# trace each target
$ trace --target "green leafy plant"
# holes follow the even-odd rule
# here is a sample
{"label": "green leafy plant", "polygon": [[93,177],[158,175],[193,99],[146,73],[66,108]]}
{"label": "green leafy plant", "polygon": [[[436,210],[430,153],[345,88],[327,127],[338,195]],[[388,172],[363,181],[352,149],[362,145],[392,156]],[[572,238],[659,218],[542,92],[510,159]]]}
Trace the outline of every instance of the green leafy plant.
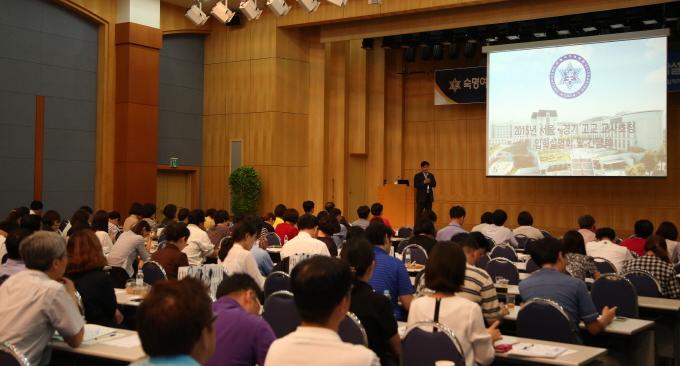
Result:
{"label": "green leafy plant", "polygon": [[229,178],[229,183],[231,191],[231,211],[235,214],[256,214],[258,202],[262,188],[262,184],[259,176],[254,168],[250,166],[242,166],[232,172]]}

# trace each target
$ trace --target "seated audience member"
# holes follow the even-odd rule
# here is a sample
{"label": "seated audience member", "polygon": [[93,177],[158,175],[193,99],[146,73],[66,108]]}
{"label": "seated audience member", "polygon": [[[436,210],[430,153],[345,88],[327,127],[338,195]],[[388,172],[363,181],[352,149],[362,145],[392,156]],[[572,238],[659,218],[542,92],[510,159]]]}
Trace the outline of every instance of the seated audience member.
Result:
{"label": "seated audience member", "polygon": [[185,223],[171,222],[163,230],[163,234],[166,239],[165,245],[152,254],[151,259],[159,264],[164,270],[168,279],[177,280],[178,272],[179,267],[189,266],[187,255],[182,251],[186,246],[190,233]]}
{"label": "seated audience member", "polygon": [[335,203],[331,201],[329,201],[324,204],[324,210],[328,213],[330,214],[332,210],[336,207]]}
{"label": "seated audience member", "polygon": [[103,210],[99,210],[94,214],[92,224],[92,228],[101,245],[104,255],[108,255],[114,245],[108,233],[108,213]]}
{"label": "seated audience member", "polygon": [[21,223],[20,227],[30,231],[33,232],[41,230],[42,222],[42,218],[38,215],[28,215],[23,217]]}
{"label": "seated audience member", "polygon": [[602,310],[601,317],[592,300],[585,283],[564,273],[566,266],[566,261],[563,254],[564,250],[561,242],[554,238],[545,238],[529,244],[528,250],[533,260],[541,269],[536,271],[529,277],[521,281],[519,285],[520,295],[525,302],[535,298],[541,298],[553,300],[562,307],[568,316],[573,330],[578,338],[579,329],[578,324],[583,320],[589,333],[594,335],[602,331],[615,317],[616,307],[610,309],[606,305]]}
{"label": "seated audience member", "polygon": [[128,213],[130,215],[124,220],[123,227],[123,231],[128,231],[132,229],[142,218],[143,213],[144,209],[142,203],[134,202],[131,206]]}
{"label": "seated audience member", "polygon": [[217,247],[219,246],[221,240],[228,236],[230,233],[230,225],[229,220],[230,218],[228,212],[225,210],[219,210],[215,212],[214,221],[215,225],[207,231],[209,237],[212,243]]}
{"label": "seated audience member", "polygon": [[206,231],[208,231],[215,226],[215,222],[214,218],[216,214],[217,210],[213,208],[210,208],[206,210],[205,215],[205,220],[204,227]]}
{"label": "seated audience member", "polygon": [[678,262],[678,240],[678,231],[676,226],[672,222],[664,221],[659,226],[656,231],[656,235],[663,237],[665,239],[667,247],[667,251],[670,257],[671,263],[673,264]]}
{"label": "seated audience member", "polygon": [[485,253],[485,249],[480,247],[478,243],[472,235],[463,233],[454,236],[451,241],[461,246],[465,255],[466,261],[466,266],[464,282],[457,295],[467,299],[477,304],[481,307],[483,318],[490,324],[499,319],[508,312],[506,309],[501,307],[498,300],[497,293],[490,275],[483,269],[475,267],[475,263]]}
{"label": "seated audience member", "polygon": [[595,265],[593,258],[587,255],[583,237],[578,231],[570,230],[563,236],[564,250],[564,257],[566,261],[566,271],[573,277],[582,280],[588,278],[599,279],[600,274]]}
{"label": "seated audience member", "polygon": [[275,206],[274,213],[274,221],[272,224],[273,228],[276,229],[276,227],[284,222],[284,218],[283,217],[287,209],[286,205],[280,204],[279,204]]}
{"label": "seated audience member", "polygon": [[137,314],[137,329],[142,348],[149,358],[130,364],[134,366],[166,366],[170,365],[197,366],[205,364],[215,350],[215,336],[213,311],[211,310],[212,302],[202,282],[192,278],[185,278],[180,281],[164,281],[154,285],[139,307]]}
{"label": "seated audience member", "polygon": [[17,229],[19,229],[19,225],[15,221],[11,220],[5,220],[0,223],[0,260],[6,256],[7,252],[5,245],[5,241],[9,233]]}
{"label": "seated audience member", "polygon": [[155,236],[157,232],[158,224],[156,220],[156,205],[152,203],[147,203],[143,205],[142,220],[147,221],[151,228],[152,234]]}
{"label": "seated audience member", "polygon": [[141,220],[132,229],[121,234],[107,257],[108,263],[111,266],[124,268],[130,278],[134,273],[133,262],[139,257],[143,261],[148,261],[150,256],[145,245],[145,240],[151,235],[150,226],[148,222]]}
{"label": "seated audience member", "polygon": [[418,216],[419,217],[424,217],[429,219],[434,223],[436,224],[438,217],[436,213],[433,210],[425,208]]}
{"label": "seated audience member", "polygon": [[41,216],[42,214],[43,204],[40,200],[35,200],[30,203],[30,206],[29,215],[36,215]]}
{"label": "seated audience member", "polygon": [[338,253],[338,248],[334,239],[333,235],[339,232],[341,226],[338,221],[337,218],[331,215],[324,215],[323,218],[319,219],[318,230],[318,235],[317,239],[323,242],[326,246],[330,254],[330,256],[337,257]]}
{"label": "seated audience member", "polygon": [[164,217],[159,226],[163,228],[176,221],[177,210],[177,206],[173,204],[166,204],[164,208],[163,209],[163,215]]}
{"label": "seated audience member", "polygon": [[362,205],[357,208],[357,213],[358,219],[352,222],[350,226],[354,226],[359,227],[365,230],[368,226],[370,222],[368,221],[368,217],[370,213],[370,209],[367,205]]}
{"label": "seated audience member", "polygon": [[533,224],[533,217],[529,212],[525,211],[521,211],[518,215],[517,221],[519,226],[513,230],[513,235],[523,235],[531,239],[538,240],[543,238],[544,236],[540,230],[532,226]]}
{"label": "seated audience member", "polygon": [[392,229],[391,223],[390,222],[386,217],[382,216],[383,211],[384,207],[381,203],[374,203],[371,207],[371,213],[373,217],[370,222],[377,220],[381,221],[384,224],[389,228]]}
{"label": "seated audience member", "polygon": [[187,224],[189,223],[188,221],[188,217],[190,213],[190,210],[186,208],[182,208],[178,211],[177,216],[177,221],[180,222]]}
{"label": "seated audience member", "polygon": [[293,268],[291,278],[291,285],[294,298],[302,323],[295,331],[273,342],[266,357],[265,366],[285,366],[290,365],[301,366],[322,364],[328,366],[340,365],[365,366],[378,366],[380,363],[374,352],[360,345],[354,345],[343,342],[337,333],[340,324],[350,307],[350,295],[352,280],[349,266],[339,259],[321,256],[315,256],[303,261]]}
{"label": "seated audience member", "polygon": [[354,226],[349,228],[348,231],[347,241],[353,240],[361,238],[365,238],[365,230],[358,226]]}
{"label": "seated audience member", "polygon": [[634,230],[635,230],[634,236],[627,239],[620,243],[621,246],[628,248],[630,251],[642,256],[645,254],[645,249],[644,249],[646,241],[654,232],[654,228],[652,222],[643,218],[642,220],[636,221]]}
{"label": "seated audience member", "polygon": [[122,231],[120,225],[121,216],[119,212],[115,211],[110,211],[108,214],[108,234],[111,239],[112,243],[115,243],[118,237]]}
{"label": "seated audience member", "polygon": [[91,229],[90,220],[90,214],[87,210],[79,209],[72,215],[70,219],[69,224],[61,233],[66,233],[66,236],[70,236],[75,232],[79,230],[86,229]]}
{"label": "seated audience member", "polygon": [[19,352],[25,355],[31,365],[47,365],[50,360],[48,345],[56,330],[71,347],[78,347],[82,342],[85,322],[80,312],[74,284],[63,275],[67,266],[66,245],[63,239],[58,233],[40,231],[22,240],[20,247],[21,256],[25,263],[27,269],[8,278],[0,288],[0,343],[7,342],[15,346]]}
{"label": "seated audience member", "polygon": [[498,209],[493,212],[493,223],[482,230],[482,233],[493,240],[495,245],[499,245],[505,243],[507,243],[515,247],[519,246],[513,234],[512,230],[504,226],[507,219],[507,214],[503,209]]}
{"label": "seated audience member", "polygon": [[0,265],[0,277],[5,276],[11,276],[16,274],[25,269],[25,264],[21,257],[20,250],[20,244],[22,240],[33,233],[25,229],[16,229],[9,233],[5,242],[7,258],[6,262]]}
{"label": "seated audience member", "polygon": [[416,220],[413,231],[413,237],[409,238],[408,241],[409,245],[411,244],[415,244],[419,245],[427,251],[428,255],[432,249],[437,242],[435,238],[435,230],[434,223],[426,217],[421,217]]}
{"label": "seated audience member", "polygon": [[333,208],[329,214],[334,217],[338,220],[340,230],[332,235],[332,237],[338,249],[341,250],[343,242],[346,240],[349,224],[342,215],[341,210],[337,208]]}
{"label": "seated audience member", "polygon": [[482,214],[480,218],[480,224],[477,225],[472,228],[471,232],[481,232],[487,227],[493,223],[493,216],[492,212],[487,211]]}
{"label": "seated audience member", "polygon": [[680,284],[669,258],[666,248],[665,238],[658,236],[651,236],[646,241],[644,249],[644,255],[626,262],[624,264],[622,272],[624,274],[630,271],[638,270],[645,271],[652,275],[657,281],[661,287],[662,296],[668,298],[676,299],[680,298]]}
{"label": "seated audience member", "polygon": [[424,274],[426,285],[433,293],[416,299],[412,302],[408,317],[408,326],[418,322],[434,320],[451,329],[460,343],[465,359],[465,365],[489,365],[493,362],[495,353],[493,343],[502,338],[498,329],[499,321],[494,322],[487,330],[481,310],[477,304],[461,296],[456,296],[463,286],[466,270],[466,258],[460,245],[450,242],[439,242],[434,248],[432,254],[429,258]]}
{"label": "seated audience member", "polygon": [[[598,240],[595,233],[596,231],[595,222],[596,222],[593,216],[587,214],[579,217],[578,222],[579,228],[578,232],[583,236],[584,241],[586,244],[593,241]],[[611,238],[612,242],[615,238]]]}
{"label": "seated audience member", "polygon": [[439,230],[436,235],[436,241],[448,241],[455,235],[461,233],[467,233],[467,231],[462,228],[465,218],[466,213],[465,209],[461,206],[452,206],[449,212],[449,216],[451,220],[449,224],[445,227]]}
{"label": "seated audience member", "polygon": [[263,223],[261,219],[253,217],[252,220],[255,221],[256,225],[259,229],[260,235],[257,241],[253,245],[251,249],[251,253],[255,259],[259,270],[261,274],[265,277],[269,275],[273,270],[274,265],[270,255],[266,250],[268,243],[265,235],[262,233],[267,231],[263,227]]}
{"label": "seated audience member", "polygon": [[365,232],[366,239],[373,245],[376,265],[373,275],[370,279],[369,283],[377,293],[389,296],[392,304],[393,313],[396,319],[400,320],[404,318],[402,310],[397,301],[400,301],[405,310],[408,310],[413,299],[414,289],[411,283],[409,275],[403,262],[396,258],[389,255],[390,249],[392,245],[390,239],[392,231],[388,226],[378,221],[373,221],[368,227]]}
{"label": "seated audience member", "polygon": [[222,265],[225,269],[225,272],[229,275],[237,273],[244,273],[249,275],[253,278],[260,288],[263,288],[265,278],[260,272],[256,261],[250,250],[255,245],[259,235],[256,224],[253,220],[245,219],[234,226],[232,236],[225,242],[220,250],[220,255],[226,255],[222,258]]}
{"label": "seated audience member", "polygon": [[234,274],[224,279],[220,284],[217,290],[217,300],[212,306],[216,318],[214,327],[216,339],[216,345],[215,352],[204,366],[256,365],[264,365],[265,359],[270,346],[276,337],[269,324],[259,316],[263,294],[258,285],[248,274]]}
{"label": "seated audience member", "polygon": [[117,303],[112,278],[102,269],[107,266],[107,262],[98,239],[91,230],[80,230],[70,236],[67,245],[68,263],[66,269],[66,276],[73,281],[81,297],[84,306],[85,320],[89,323],[107,326],[113,326],[122,322],[123,316],[117,309]]}
{"label": "seated audience member", "polygon": [[58,232],[61,221],[61,217],[57,211],[53,210],[48,210],[42,217],[42,230],[47,231]]}
{"label": "seated audience member", "polygon": [[211,241],[208,235],[204,229],[205,218],[203,210],[197,209],[191,211],[187,218],[189,223],[187,226],[190,232],[190,236],[187,245],[182,251],[187,255],[190,265],[202,265],[207,257],[214,256],[216,247]]}
{"label": "seated audience member", "polygon": [[273,213],[271,212],[267,212],[262,218],[263,224],[263,228],[267,230],[268,233],[274,233],[275,231],[273,224],[275,217]]}
{"label": "seated audience member", "polygon": [[494,243],[493,243],[480,232],[476,231],[471,231],[469,234],[477,243],[480,250],[480,256],[482,256],[489,252],[493,249]]}
{"label": "seated audience member", "polygon": [[295,209],[287,209],[284,214],[283,217],[284,222],[276,226],[275,231],[278,236],[283,244],[290,240],[294,238],[298,235],[299,229],[295,226],[299,218],[299,212]]}
{"label": "seated audience member", "polygon": [[401,351],[400,340],[397,330],[397,324],[392,311],[392,303],[384,296],[375,292],[368,282],[375,270],[375,255],[371,244],[364,238],[347,242],[342,252],[342,259],[349,264],[354,274],[354,278],[351,296],[350,311],[356,315],[365,329],[367,334],[369,348],[377,354],[383,366],[399,365],[399,355]]}
{"label": "seated audience member", "polygon": [[314,214],[314,211],[315,205],[313,201],[307,200],[302,203],[303,210],[305,214]]}
{"label": "seated audience member", "polygon": [[[325,243],[315,238],[317,236],[318,224],[318,220],[314,215],[305,214],[299,218],[297,224],[300,231],[298,235],[287,243],[281,250],[280,255],[282,260],[288,257],[294,257],[295,259],[290,259],[297,263],[307,257],[317,255],[330,256],[330,253]],[[292,262],[290,268],[293,268],[295,264]]]}
{"label": "seated audience member", "polygon": [[634,258],[630,251],[626,248],[612,242],[616,239],[616,234],[614,230],[610,228],[601,228],[596,231],[596,241],[586,242],[586,254],[594,258],[604,258],[611,262],[616,268],[617,272],[621,272],[624,262]]}

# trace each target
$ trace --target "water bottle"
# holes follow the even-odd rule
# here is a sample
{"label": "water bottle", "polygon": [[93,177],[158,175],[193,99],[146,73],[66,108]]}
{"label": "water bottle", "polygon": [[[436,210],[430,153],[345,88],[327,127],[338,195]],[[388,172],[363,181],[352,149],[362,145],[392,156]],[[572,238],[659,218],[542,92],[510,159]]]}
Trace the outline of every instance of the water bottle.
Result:
{"label": "water bottle", "polygon": [[143,287],[144,283],[144,277],[143,272],[142,270],[138,270],[136,277],[135,282],[136,287]]}
{"label": "water bottle", "polygon": [[404,262],[407,267],[411,265],[411,261],[412,262],[410,249],[406,251],[405,250],[404,257]]}

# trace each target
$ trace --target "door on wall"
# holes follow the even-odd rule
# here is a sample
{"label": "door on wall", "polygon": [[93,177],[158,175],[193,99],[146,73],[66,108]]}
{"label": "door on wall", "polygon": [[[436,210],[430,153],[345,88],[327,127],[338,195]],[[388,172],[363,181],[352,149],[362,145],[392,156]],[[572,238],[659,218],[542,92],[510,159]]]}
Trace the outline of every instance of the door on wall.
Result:
{"label": "door on wall", "polygon": [[159,169],[157,176],[157,197],[156,202],[158,210],[157,215],[158,222],[163,219],[162,211],[164,206],[171,203],[176,205],[178,208],[187,208],[192,209],[198,207],[198,187],[197,170],[189,169]]}

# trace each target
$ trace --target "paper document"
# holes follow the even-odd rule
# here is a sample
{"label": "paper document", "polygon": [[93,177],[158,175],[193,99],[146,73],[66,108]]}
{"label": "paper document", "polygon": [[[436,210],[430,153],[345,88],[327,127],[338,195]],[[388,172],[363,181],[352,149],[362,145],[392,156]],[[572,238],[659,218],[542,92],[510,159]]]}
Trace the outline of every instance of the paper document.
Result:
{"label": "paper document", "polygon": [[104,344],[111,346],[126,348],[139,347],[141,344],[139,337],[136,334],[128,336],[111,340],[103,343]]}
{"label": "paper document", "polygon": [[508,353],[508,355],[522,356],[527,357],[534,357],[555,358],[567,351],[567,349],[563,347],[551,346],[538,344],[526,343],[520,343],[514,344],[512,349]]}

